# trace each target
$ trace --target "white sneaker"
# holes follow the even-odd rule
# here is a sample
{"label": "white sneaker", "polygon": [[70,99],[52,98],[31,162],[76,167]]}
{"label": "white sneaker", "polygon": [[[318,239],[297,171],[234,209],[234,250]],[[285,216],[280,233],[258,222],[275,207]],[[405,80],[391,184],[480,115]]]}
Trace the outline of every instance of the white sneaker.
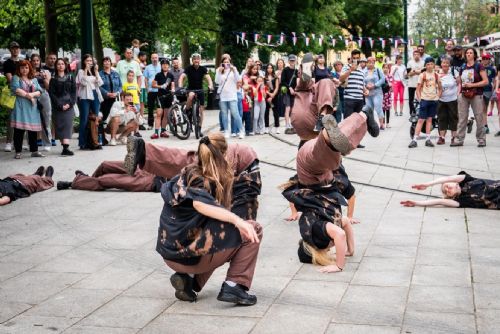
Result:
{"label": "white sneaker", "polygon": [[116,146],[117,144],[116,139],[111,139],[109,143],[110,146]]}
{"label": "white sneaker", "polygon": [[4,147],[4,152],[11,152],[12,150],[12,144],[10,143],[6,143]]}
{"label": "white sneaker", "polygon": [[280,132],[279,127],[276,127],[275,130],[275,134],[280,134]]}
{"label": "white sneaker", "polygon": [[22,148],[24,151],[29,151],[29,147],[27,145],[23,145]]}
{"label": "white sneaker", "polygon": [[239,134],[239,139],[244,139],[245,137],[245,132],[243,131],[242,130]]}
{"label": "white sneaker", "polygon": [[50,152],[51,150],[51,146],[44,146],[42,149],[43,151]]}
{"label": "white sneaker", "polygon": [[264,130],[264,134],[269,134],[269,129],[267,126]]}
{"label": "white sneaker", "polygon": [[255,136],[255,132],[250,132],[249,135],[253,136],[254,134]]}
{"label": "white sneaker", "polygon": [[230,133],[228,132],[224,132],[224,137],[227,139],[231,138],[230,137]]}
{"label": "white sneaker", "polygon": [[238,135],[236,133],[232,133],[231,136],[231,137],[235,137]]}

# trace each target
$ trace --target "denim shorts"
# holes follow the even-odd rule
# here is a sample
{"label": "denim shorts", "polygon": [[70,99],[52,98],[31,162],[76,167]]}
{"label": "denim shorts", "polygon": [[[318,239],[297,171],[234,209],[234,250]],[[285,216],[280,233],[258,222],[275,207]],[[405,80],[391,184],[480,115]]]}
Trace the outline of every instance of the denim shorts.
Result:
{"label": "denim shorts", "polygon": [[433,118],[435,117],[437,113],[437,109],[438,101],[421,100],[420,105],[418,118],[421,119]]}

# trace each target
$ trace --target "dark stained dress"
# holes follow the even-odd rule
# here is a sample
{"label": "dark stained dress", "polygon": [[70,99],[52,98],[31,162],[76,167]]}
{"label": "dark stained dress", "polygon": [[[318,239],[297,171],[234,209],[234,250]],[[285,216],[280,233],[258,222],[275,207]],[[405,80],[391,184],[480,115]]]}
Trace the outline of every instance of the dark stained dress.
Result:
{"label": "dark stained dress", "polygon": [[500,180],[492,180],[475,178],[462,170],[458,175],[466,175],[463,181],[459,183],[461,190],[461,194],[454,199],[459,203],[460,207],[469,208],[500,209]]}
{"label": "dark stained dress", "polygon": [[[56,138],[61,140],[64,139],[71,139],[73,131],[74,109],[74,106],[76,102],[76,84],[74,78],[70,75],[65,75],[63,78],[57,75],[50,80],[49,89],[49,93],[51,100],[53,117],[55,126]],[[69,104],[70,108],[67,110],[63,110],[64,104]]]}

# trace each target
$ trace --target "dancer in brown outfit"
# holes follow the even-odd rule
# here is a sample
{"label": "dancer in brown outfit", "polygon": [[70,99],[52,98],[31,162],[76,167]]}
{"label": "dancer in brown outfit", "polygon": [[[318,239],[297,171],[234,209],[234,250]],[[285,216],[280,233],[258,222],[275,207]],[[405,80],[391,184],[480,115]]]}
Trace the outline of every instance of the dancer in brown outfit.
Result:
{"label": "dancer in brown outfit", "polygon": [[32,193],[43,191],[52,188],[54,185],[52,178],[54,171],[52,166],[46,167],[40,166],[33,175],[16,174],[0,180],[0,206],[8,204],[20,198],[29,197]]}
{"label": "dancer in brown outfit", "polygon": [[136,170],[133,176],[128,175],[124,167],[123,161],[103,161],[97,168],[91,176],[88,175],[79,170],[75,171],[75,177],[72,182],[60,181],[57,184],[57,189],[62,190],[71,188],[80,190],[99,191],[110,189],[120,189],[132,192],[159,192],[162,185],[165,181],[163,177],[152,174],[140,169]]}
{"label": "dancer in brown outfit", "polygon": [[256,296],[246,293],[252,283],[262,232],[261,226],[253,220],[244,220],[229,210],[232,204],[234,172],[231,165],[225,157],[228,147],[223,134],[211,134],[201,138],[197,154],[197,162],[186,167],[163,187],[161,192],[165,203],[162,211],[158,233],[157,250],[162,256],[169,267],[177,272],[171,276],[171,282],[176,291],[175,296],[182,301],[195,301],[197,296],[215,269],[229,261],[229,269],[217,299],[241,305],[254,305],[257,301]]}

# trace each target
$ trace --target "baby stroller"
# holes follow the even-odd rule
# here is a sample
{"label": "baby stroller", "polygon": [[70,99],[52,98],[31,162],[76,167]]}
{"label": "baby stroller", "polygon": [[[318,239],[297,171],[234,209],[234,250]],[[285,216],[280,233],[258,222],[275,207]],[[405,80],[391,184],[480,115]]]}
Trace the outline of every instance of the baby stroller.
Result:
{"label": "baby stroller", "polygon": [[[420,108],[420,102],[415,99],[414,102],[414,113],[410,113],[410,115],[409,120],[411,124],[410,129],[410,138],[414,139],[413,138],[415,131],[416,125],[418,120],[418,116]],[[438,122],[437,113],[436,115],[432,121],[431,131],[436,128],[438,128]],[[426,122],[425,120],[422,126],[422,133],[426,133]]]}

